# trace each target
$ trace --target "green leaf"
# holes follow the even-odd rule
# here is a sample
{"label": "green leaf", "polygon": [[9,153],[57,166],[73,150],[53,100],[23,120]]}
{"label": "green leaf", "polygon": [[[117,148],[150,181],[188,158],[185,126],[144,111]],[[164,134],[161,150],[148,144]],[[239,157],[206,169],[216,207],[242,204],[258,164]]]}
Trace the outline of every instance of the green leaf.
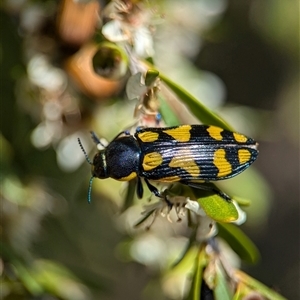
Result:
{"label": "green leaf", "polygon": [[206,215],[219,222],[226,222],[224,223],[232,222],[238,219],[239,215],[237,210],[234,204],[231,202],[225,200],[220,196],[216,194],[211,195],[210,193],[210,195],[202,197],[198,199],[198,202],[203,210],[205,211]]}
{"label": "green leaf", "polygon": [[194,229],[184,250],[182,253],[176,260],[172,265],[171,267],[172,269],[178,266],[186,257],[192,248],[195,244],[196,236],[197,232],[197,228],[194,228]]}
{"label": "green leaf", "polygon": [[249,206],[251,204],[251,200],[247,199],[242,197],[234,196],[234,200],[240,205],[238,206]]}
{"label": "green leaf", "polygon": [[41,260],[43,259],[34,261],[33,271],[32,271],[35,277],[38,281],[45,289],[45,291],[54,296],[58,296],[54,298],[69,300],[80,300],[87,299],[87,295],[88,293],[86,289],[78,279],[67,268],[60,264],[49,260]]}
{"label": "green leaf", "polygon": [[218,223],[218,235],[224,239],[238,255],[242,260],[248,263],[252,263],[252,264],[258,261],[260,257],[258,249],[256,247],[250,239],[236,226],[232,224],[224,224]]}
{"label": "green leaf", "polygon": [[192,284],[189,293],[185,299],[188,300],[199,300],[201,297],[201,286],[203,278],[203,271],[207,265],[208,261],[207,255],[205,250],[205,246],[203,245],[200,250],[198,255],[197,258],[193,275]]}
{"label": "green leaf", "polygon": [[43,286],[39,283],[37,279],[32,272],[32,271],[28,265],[15,253],[14,249],[4,243],[0,242],[0,251],[1,255],[5,260],[9,261],[12,266],[14,267],[16,274],[17,277],[20,281],[24,285],[31,295],[37,296],[43,294],[44,290]]}
{"label": "green leaf", "polygon": [[238,281],[243,282],[245,286],[249,288],[254,291],[259,293],[264,297],[271,300],[286,300],[286,298],[285,298],[269,288],[260,282],[241,271],[237,270],[236,270],[234,275]]}
{"label": "green leaf", "polygon": [[229,124],[220,117],[205,106],[197,99],[187,91],[172,81],[166,76],[160,73],[160,77],[166,84],[181,100],[189,109],[194,116],[201,122],[204,124],[214,125],[231,131],[233,130]]}
{"label": "green leaf", "polygon": [[215,300],[231,300],[232,298],[232,297],[228,288],[227,279],[227,278],[224,272],[223,268],[221,268],[217,263],[216,268],[216,283],[215,287],[213,291],[214,291]]}
{"label": "green leaf", "polygon": [[159,72],[158,71],[153,69],[148,69],[145,78],[145,85],[148,87],[152,85],[158,77],[159,76]]}
{"label": "green leaf", "polygon": [[178,118],[172,109],[163,97],[159,97],[160,103],[160,113],[167,126],[177,126],[181,123],[180,122]]}

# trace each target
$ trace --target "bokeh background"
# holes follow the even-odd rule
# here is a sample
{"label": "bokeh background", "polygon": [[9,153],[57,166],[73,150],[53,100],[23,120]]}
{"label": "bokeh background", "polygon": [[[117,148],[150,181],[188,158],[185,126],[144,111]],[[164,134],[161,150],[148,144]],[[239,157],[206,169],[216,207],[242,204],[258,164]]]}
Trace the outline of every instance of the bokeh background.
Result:
{"label": "bokeh background", "polygon": [[[91,44],[97,19],[97,14],[106,4],[102,1],[74,8],[71,1],[52,1],[6,0],[1,3],[1,42],[0,46],[1,104],[1,291],[3,299],[165,299],[159,280],[159,264],[153,263],[150,268],[121,253],[135,236],[125,230],[122,222],[117,218],[124,194],[120,185],[111,180],[94,184],[92,205],[88,205],[86,200],[89,175],[89,168],[77,144],[77,137],[81,138],[91,156],[96,150],[89,138],[89,130],[93,129],[109,140],[131,122],[134,105],[124,98],[124,81],[106,81],[86,70],[91,57]],[[254,167],[260,172],[259,190],[262,194],[254,199],[247,221],[242,227],[261,251],[261,261],[255,266],[243,265],[243,269],[254,277],[283,294],[287,299],[299,299],[299,130],[299,1],[266,0],[262,1],[216,0],[198,1],[161,1],[153,11],[160,14],[151,24],[155,29],[155,62],[169,76],[222,116],[238,131],[247,133],[259,141],[260,156]]]}

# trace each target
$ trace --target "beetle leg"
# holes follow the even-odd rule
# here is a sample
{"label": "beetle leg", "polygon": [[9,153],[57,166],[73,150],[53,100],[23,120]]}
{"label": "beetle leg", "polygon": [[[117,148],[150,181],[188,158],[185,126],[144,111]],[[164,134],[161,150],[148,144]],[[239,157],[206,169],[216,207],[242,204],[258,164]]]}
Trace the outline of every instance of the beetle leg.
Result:
{"label": "beetle leg", "polygon": [[193,188],[201,189],[203,190],[210,191],[218,195],[228,202],[231,202],[232,198],[225,193],[221,191],[215,187],[209,186],[202,183],[191,182],[187,182],[183,181],[181,183]]}
{"label": "beetle leg", "polygon": [[103,145],[98,137],[94,131],[90,131],[92,139],[96,145],[100,144],[101,145],[104,147],[104,145]]}
{"label": "beetle leg", "polygon": [[143,186],[141,180],[141,178],[139,177],[137,177],[137,195],[140,200],[143,196]]}
{"label": "beetle leg", "polygon": [[144,178],[145,182],[146,182],[147,186],[149,189],[155,196],[160,198],[164,198],[158,190],[158,189],[151,184],[149,182],[146,178]]}

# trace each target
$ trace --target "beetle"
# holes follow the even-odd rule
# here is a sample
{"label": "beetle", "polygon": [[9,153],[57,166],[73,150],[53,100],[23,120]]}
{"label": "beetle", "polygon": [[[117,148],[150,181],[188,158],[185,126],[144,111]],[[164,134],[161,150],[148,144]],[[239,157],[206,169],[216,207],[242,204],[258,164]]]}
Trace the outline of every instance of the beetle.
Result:
{"label": "beetle", "polygon": [[[143,189],[141,179],[142,177],[150,191],[158,197],[163,197],[156,187],[151,184],[149,180],[158,182],[171,183],[177,182],[191,187],[214,191],[226,200],[231,201],[230,197],[217,189],[204,184],[210,182],[232,178],[247,169],[256,159],[258,155],[258,143],[251,138],[239,133],[229,131],[219,127],[208,125],[182,125],[173,127],[157,128],[137,128],[133,135],[126,131],[120,133],[105,147],[94,156],[93,161],[89,159],[79,139],[80,146],[87,160],[92,165],[92,175],[89,186],[88,201],[91,202],[91,185],[94,178],[104,179],[109,177],[121,181],[127,181],[137,178],[137,194],[138,198],[143,198]],[[92,138],[97,145],[102,143],[92,131]]]}

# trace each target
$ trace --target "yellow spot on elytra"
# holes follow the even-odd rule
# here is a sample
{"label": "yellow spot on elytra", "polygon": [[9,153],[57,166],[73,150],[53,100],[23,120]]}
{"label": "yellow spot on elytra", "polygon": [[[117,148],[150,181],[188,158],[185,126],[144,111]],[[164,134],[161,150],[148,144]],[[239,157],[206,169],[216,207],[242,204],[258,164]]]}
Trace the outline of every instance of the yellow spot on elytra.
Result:
{"label": "yellow spot on elytra", "polygon": [[144,156],[142,165],[144,170],[147,171],[151,170],[161,165],[163,159],[160,153],[156,152],[152,152],[150,153],[149,153]]}
{"label": "yellow spot on elytra", "polygon": [[224,177],[232,172],[232,168],[230,163],[225,159],[226,151],[223,149],[219,149],[215,151],[213,161],[214,165],[218,168],[219,172],[218,171],[217,177]]}
{"label": "yellow spot on elytra", "polygon": [[158,180],[161,182],[176,182],[181,180],[182,179],[178,176],[171,176],[167,177],[161,178]]}
{"label": "yellow spot on elytra", "polygon": [[153,142],[157,140],[159,136],[159,133],[150,131],[144,131],[146,132],[139,133],[138,136],[143,142]]}
{"label": "yellow spot on elytra", "polygon": [[249,161],[251,157],[251,154],[249,150],[245,149],[239,149],[238,151],[238,155],[239,163],[242,164],[243,164]]}
{"label": "yellow spot on elytra", "polygon": [[164,130],[163,132],[169,135],[175,139],[176,140],[180,142],[186,142],[190,140],[191,134],[190,135],[191,126],[189,125],[183,125],[175,128]]}
{"label": "yellow spot on elytra", "polygon": [[248,139],[247,137],[241,134],[237,133],[233,133],[234,139],[238,142],[243,143],[247,141]]}
{"label": "yellow spot on elytra", "polygon": [[221,136],[221,132],[225,130],[224,129],[214,126],[209,126],[207,129],[207,131],[212,138],[216,140],[221,140],[224,138]]}
{"label": "yellow spot on elytra", "polygon": [[169,167],[174,168],[178,167],[183,169],[189,173],[192,177],[199,177],[200,173],[200,169],[198,165],[197,165],[195,161],[192,157],[192,153],[188,150],[181,150],[177,152],[176,152],[175,156],[174,156],[169,164]]}
{"label": "yellow spot on elytra", "polygon": [[136,172],[133,172],[131,173],[127,176],[123,177],[117,180],[122,181],[129,181],[137,176]]}

